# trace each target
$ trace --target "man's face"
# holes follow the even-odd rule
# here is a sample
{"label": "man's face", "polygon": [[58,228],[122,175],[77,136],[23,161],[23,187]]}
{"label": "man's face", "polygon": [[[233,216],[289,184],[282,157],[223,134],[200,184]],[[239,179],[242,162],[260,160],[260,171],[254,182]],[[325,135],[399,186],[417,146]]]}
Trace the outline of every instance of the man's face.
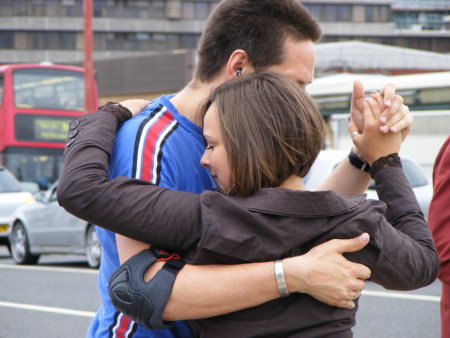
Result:
{"label": "man's face", "polygon": [[283,50],[284,54],[284,61],[280,64],[268,67],[267,71],[275,72],[285,76],[295,81],[303,88],[313,81],[314,76],[315,54],[314,45],[311,40],[296,40],[288,37],[285,42]]}

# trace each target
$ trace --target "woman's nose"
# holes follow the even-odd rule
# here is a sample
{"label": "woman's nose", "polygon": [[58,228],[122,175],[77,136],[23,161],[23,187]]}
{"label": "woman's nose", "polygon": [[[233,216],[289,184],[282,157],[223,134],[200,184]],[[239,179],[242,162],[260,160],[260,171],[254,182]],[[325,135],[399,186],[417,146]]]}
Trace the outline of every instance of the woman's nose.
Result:
{"label": "woman's nose", "polygon": [[205,151],[201,158],[200,163],[203,167],[208,168],[209,168],[209,159],[207,155],[207,151]]}

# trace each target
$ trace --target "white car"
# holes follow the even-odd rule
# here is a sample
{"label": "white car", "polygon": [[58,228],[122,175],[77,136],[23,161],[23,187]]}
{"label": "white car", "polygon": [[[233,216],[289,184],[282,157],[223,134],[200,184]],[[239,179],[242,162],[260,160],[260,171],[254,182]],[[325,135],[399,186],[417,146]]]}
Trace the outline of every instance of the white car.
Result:
{"label": "white car", "polygon": [[[433,193],[432,180],[426,176],[423,170],[417,162],[406,156],[400,155],[403,169],[411,185],[425,217],[427,218],[429,205],[431,201]],[[312,189],[320,184],[335,168],[340,162],[340,161],[348,156],[348,151],[334,150],[323,150],[319,155],[311,169],[303,181],[304,181],[306,189]],[[373,199],[378,199],[378,197],[372,180],[366,193],[368,198]]]}
{"label": "white car", "polygon": [[97,234],[95,230],[95,226],[72,215],[59,206],[56,196],[57,181],[46,190],[35,195],[36,199],[28,203],[17,208],[11,217],[9,239],[11,247],[11,253],[16,264],[36,264],[40,256],[44,254],[73,254],[86,256],[88,265],[93,268],[98,268],[100,264],[101,254],[101,247]]}
{"label": "white car", "polygon": [[0,166],[0,245],[7,245],[9,249],[8,235],[10,231],[9,221],[11,215],[17,207],[23,204],[28,200],[33,200],[33,195],[30,193],[23,190],[20,184],[14,176],[4,167]]}

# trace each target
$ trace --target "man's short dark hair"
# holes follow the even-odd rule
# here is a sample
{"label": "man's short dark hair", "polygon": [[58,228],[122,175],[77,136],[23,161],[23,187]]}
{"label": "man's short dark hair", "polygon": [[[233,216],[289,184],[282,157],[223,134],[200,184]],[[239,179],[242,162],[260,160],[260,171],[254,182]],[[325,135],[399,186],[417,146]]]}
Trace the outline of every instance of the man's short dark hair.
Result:
{"label": "man's short dark hair", "polygon": [[241,49],[246,51],[256,71],[260,71],[270,66],[279,64],[283,62],[283,46],[288,36],[298,40],[310,40],[316,43],[321,37],[321,30],[318,23],[304,6],[298,0],[222,0],[208,19],[206,26],[199,43],[198,50],[199,62],[195,73],[196,78],[204,82],[210,82],[215,78],[234,50]]}

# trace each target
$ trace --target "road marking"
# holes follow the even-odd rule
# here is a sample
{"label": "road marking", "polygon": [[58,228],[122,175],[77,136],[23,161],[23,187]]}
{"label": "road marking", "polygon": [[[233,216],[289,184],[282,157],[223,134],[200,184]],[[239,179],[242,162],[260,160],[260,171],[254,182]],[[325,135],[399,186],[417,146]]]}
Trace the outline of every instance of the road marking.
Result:
{"label": "road marking", "polygon": [[[93,318],[96,313],[94,312],[77,310],[62,308],[45,306],[41,306],[28,304],[16,303],[0,301],[0,307],[5,307],[28,310],[35,311],[46,312],[67,315]],[[439,302],[441,297],[434,296],[420,295],[410,294],[396,293],[376,291],[370,291],[366,290],[361,293],[366,296],[372,296],[386,298],[392,298],[413,300],[424,301]]]}
{"label": "road marking", "polygon": [[26,270],[31,271],[40,271],[61,272],[77,273],[94,274],[98,274],[98,270],[96,269],[87,269],[67,268],[53,267],[41,266],[36,266],[14,265],[0,264],[0,269]]}
{"label": "road marking", "polygon": [[95,316],[95,312],[69,309],[55,307],[41,306],[26,304],[8,302],[0,301],[0,307],[5,307],[22,309],[36,311],[53,313],[67,315],[93,318]]}
{"label": "road marking", "polygon": [[438,296],[421,295],[408,293],[388,292],[377,291],[363,290],[362,295],[378,297],[391,298],[401,299],[416,300],[423,301],[440,302],[441,298]]}

